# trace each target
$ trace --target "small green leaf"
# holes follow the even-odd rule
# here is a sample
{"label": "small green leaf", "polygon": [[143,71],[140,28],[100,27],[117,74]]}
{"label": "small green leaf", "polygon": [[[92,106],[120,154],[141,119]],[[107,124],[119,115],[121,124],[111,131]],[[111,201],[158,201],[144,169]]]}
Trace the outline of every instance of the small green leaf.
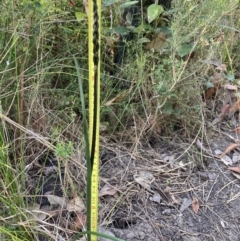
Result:
{"label": "small green leaf", "polygon": [[180,57],[183,57],[189,54],[195,50],[193,49],[194,43],[188,43],[190,44],[185,44],[181,45],[179,49],[178,48],[178,53]]}
{"label": "small green leaf", "polygon": [[161,13],[165,11],[164,10],[162,6],[160,5],[155,4],[151,4],[148,8],[147,10],[148,22],[150,23],[160,16]]}
{"label": "small green leaf", "polygon": [[67,145],[63,143],[57,143],[56,147],[55,152],[56,155],[62,157],[62,158],[66,158],[67,157],[73,153],[73,145],[71,141],[67,144]]}
{"label": "small green leaf", "polygon": [[173,110],[172,107],[172,103],[168,102],[163,106],[162,111],[164,114],[168,114],[168,115],[172,114]]}
{"label": "small green leaf", "polygon": [[110,6],[119,1],[117,0],[105,0],[103,4],[105,6]]}
{"label": "small green leaf", "polygon": [[121,34],[119,35],[124,35],[128,33],[129,32],[127,28],[122,26],[117,27],[113,28],[112,28],[111,32]]}
{"label": "small green leaf", "polygon": [[87,14],[82,12],[75,12],[76,19],[79,21],[87,18]]}
{"label": "small green leaf", "polygon": [[125,241],[125,240],[112,236],[105,234],[97,232],[91,231],[85,231],[78,233],[74,238],[73,236],[73,241],[78,240],[76,239],[80,239],[78,238],[82,236],[81,235],[86,234],[97,235],[95,236],[103,237],[105,241],[107,238],[108,240],[119,241]]}
{"label": "small green leaf", "polygon": [[207,81],[206,84],[205,84],[207,89],[214,87],[214,84],[211,82]]}
{"label": "small green leaf", "polygon": [[173,113],[175,116],[179,116],[182,112],[182,109],[175,109],[173,112]]}
{"label": "small green leaf", "polygon": [[37,7],[41,7],[41,3],[40,2],[36,2],[35,5]]}
{"label": "small green leaf", "polygon": [[137,1],[129,1],[131,2],[127,2],[120,5],[120,8],[124,9],[122,8],[127,8],[128,7],[136,4],[137,3],[139,2]]}
{"label": "small green leaf", "polygon": [[150,31],[152,30],[152,28],[150,24],[143,23],[141,24],[136,28],[134,29],[139,32]]}
{"label": "small green leaf", "polygon": [[171,35],[172,33],[172,32],[171,28],[170,28],[166,26],[161,26],[163,27],[157,28],[153,31],[157,33],[161,32],[165,34],[166,35]]}
{"label": "small green leaf", "polygon": [[147,43],[151,41],[147,38],[141,38],[139,39],[138,39],[137,43]]}
{"label": "small green leaf", "polygon": [[232,81],[230,82],[234,81],[235,77],[233,74],[229,74],[226,76],[227,80]]}

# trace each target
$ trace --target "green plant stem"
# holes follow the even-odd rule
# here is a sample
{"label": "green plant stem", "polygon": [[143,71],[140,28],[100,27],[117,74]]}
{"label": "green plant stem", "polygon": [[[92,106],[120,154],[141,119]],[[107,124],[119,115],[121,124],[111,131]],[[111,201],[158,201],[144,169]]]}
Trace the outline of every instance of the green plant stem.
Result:
{"label": "green plant stem", "polygon": [[[80,97],[82,109],[83,121],[84,135],[86,148],[85,153],[86,151],[87,172],[87,230],[90,231],[91,229],[91,181],[92,183],[91,176],[91,168],[92,170],[91,163],[90,155],[89,140],[88,129],[85,104],[84,98],[83,87],[82,83],[79,69],[80,69],[78,62],[75,56],[73,56],[77,73],[78,81],[79,85]],[[88,234],[88,239],[89,241],[91,240],[91,236],[89,232]]]}

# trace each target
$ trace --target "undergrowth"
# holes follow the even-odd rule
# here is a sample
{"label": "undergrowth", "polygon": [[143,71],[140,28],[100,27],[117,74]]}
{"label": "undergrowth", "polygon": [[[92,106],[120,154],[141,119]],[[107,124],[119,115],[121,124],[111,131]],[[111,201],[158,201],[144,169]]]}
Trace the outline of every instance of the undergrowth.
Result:
{"label": "undergrowth", "polygon": [[[240,46],[238,35],[240,25],[236,0],[190,1],[174,0],[171,9],[165,10],[164,14],[150,24],[146,21],[148,4],[140,8],[138,24],[130,28],[133,34],[130,40],[126,41],[123,61],[115,66],[113,62],[113,56],[119,34],[128,30],[121,28],[123,9],[119,8],[119,3],[113,1],[108,5],[106,0],[103,6],[101,97],[101,113],[102,135],[122,137],[122,141],[131,142],[135,148],[136,140],[146,139],[153,135],[171,136],[176,134],[191,137],[197,134],[204,124],[203,100],[205,84],[202,80],[209,74],[209,67],[206,61],[212,59],[220,61],[228,66],[227,74],[235,75],[235,79],[239,78],[239,56],[236,51]],[[74,9],[67,1],[37,1],[23,0],[19,1],[1,0],[0,41],[0,113],[26,129],[28,133],[9,122],[2,122],[0,130],[1,188],[0,204],[1,208],[0,218],[1,225],[0,236],[10,240],[31,240],[32,234],[24,225],[23,221],[27,219],[26,203],[24,199],[24,169],[27,163],[46,151],[50,147],[39,137],[30,134],[37,133],[54,145],[67,145],[74,143],[74,148],[83,148],[82,117],[77,78],[73,58],[74,54],[79,62],[85,93],[85,102],[88,103],[87,83],[88,79],[87,26],[87,16],[80,1]],[[164,33],[161,46],[154,47],[154,42],[159,33]],[[149,42],[152,47],[146,47]]]}

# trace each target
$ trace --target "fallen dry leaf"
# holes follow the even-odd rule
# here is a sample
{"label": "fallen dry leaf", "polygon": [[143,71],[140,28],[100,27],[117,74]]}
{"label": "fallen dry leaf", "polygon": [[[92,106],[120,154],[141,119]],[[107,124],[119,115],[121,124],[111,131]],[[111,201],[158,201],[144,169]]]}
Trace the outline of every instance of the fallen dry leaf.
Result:
{"label": "fallen dry leaf", "polygon": [[230,106],[231,105],[227,104],[223,106],[222,107],[220,110],[220,112],[212,122],[212,125],[216,125],[217,123],[221,122],[224,117],[226,113],[228,113]]}
{"label": "fallen dry leaf", "polygon": [[220,111],[221,111],[223,117],[229,110],[230,106],[229,104],[225,104],[227,105],[222,106]]}
{"label": "fallen dry leaf", "polygon": [[205,93],[205,99],[209,99],[216,95],[217,92],[222,86],[223,75],[221,71],[219,72],[214,72],[214,75],[212,77],[212,82],[214,87],[208,88]]}
{"label": "fallen dry leaf", "polygon": [[150,197],[151,202],[152,201],[160,204],[161,203],[161,199],[162,199],[159,193],[155,192],[154,193],[152,197]]}
{"label": "fallen dry leaf", "polygon": [[28,211],[30,211],[31,217],[32,218],[34,219],[32,220],[39,221],[43,221],[48,215],[49,214],[44,211],[40,209],[40,205],[38,204],[33,204],[32,206],[28,207]]}
{"label": "fallen dry leaf", "polygon": [[59,210],[50,210],[50,206],[43,206],[40,210],[40,205],[38,204],[33,204],[32,206],[28,207],[28,211],[30,212],[30,218],[31,218],[36,221],[42,221],[46,219],[47,218],[52,217],[56,217],[54,216],[58,215]]}
{"label": "fallen dry leaf", "polygon": [[199,203],[198,199],[195,197],[194,197],[192,201],[192,208],[195,214],[196,213],[197,215],[200,206]]}
{"label": "fallen dry leaf", "polygon": [[205,93],[205,99],[207,100],[211,98],[216,95],[217,89],[218,88],[212,87],[210,88],[208,88]]}
{"label": "fallen dry leaf", "polygon": [[129,90],[126,90],[120,93],[112,99],[105,103],[104,105],[106,106],[110,106],[114,103],[118,103],[125,97]]}
{"label": "fallen dry leaf", "polygon": [[166,35],[164,33],[160,32],[154,37],[154,39],[145,46],[145,49],[150,50],[150,49],[159,50],[161,49],[166,41]]}
{"label": "fallen dry leaf", "polygon": [[62,197],[61,197],[54,195],[47,195],[48,200],[51,205],[59,205],[63,208],[64,208],[68,205],[67,204],[66,200]]}
{"label": "fallen dry leaf", "polygon": [[237,166],[233,167],[227,167],[227,169],[238,173],[240,174],[240,166]]}
{"label": "fallen dry leaf", "polygon": [[240,127],[238,127],[232,130],[233,131],[240,133]]}
{"label": "fallen dry leaf", "polygon": [[233,164],[235,164],[240,161],[240,153],[238,152],[234,152],[232,156],[232,160]]}
{"label": "fallen dry leaf", "polygon": [[150,189],[150,185],[154,179],[154,177],[152,173],[145,171],[140,171],[139,174],[135,174],[134,177],[135,181],[137,182],[143,187],[147,189]]}
{"label": "fallen dry leaf", "polygon": [[220,159],[225,155],[231,151],[239,146],[239,144],[233,143],[231,143],[224,151],[219,157]]}
{"label": "fallen dry leaf", "polygon": [[230,113],[233,114],[238,110],[240,109],[240,99],[238,100],[233,104],[229,110]]}
{"label": "fallen dry leaf", "polygon": [[240,174],[234,173],[232,173],[236,178],[240,180]]}
{"label": "fallen dry leaf", "polygon": [[237,90],[237,87],[233,85],[229,84],[226,84],[224,85],[225,89],[230,90]]}
{"label": "fallen dry leaf", "polygon": [[116,194],[117,193],[117,189],[107,184],[105,184],[101,190],[99,192],[99,197],[102,197],[106,195],[112,195],[112,196]]}
{"label": "fallen dry leaf", "polygon": [[80,197],[76,196],[67,203],[67,207],[66,207],[68,211],[78,211],[78,212],[80,211],[81,212],[85,210],[86,209],[84,203]]}
{"label": "fallen dry leaf", "polygon": [[217,149],[213,152],[217,155],[221,155],[222,153],[222,151],[218,149]]}
{"label": "fallen dry leaf", "polygon": [[73,223],[70,224],[70,229],[74,231],[78,231],[84,227],[86,222],[86,217],[82,212],[78,211],[76,211],[76,217],[73,222]]}
{"label": "fallen dry leaf", "polygon": [[223,63],[219,60],[204,60],[206,61],[202,61],[208,64],[211,64],[215,66],[219,66]]}
{"label": "fallen dry leaf", "polygon": [[86,209],[84,204],[80,197],[76,196],[76,197],[72,199],[68,202],[67,201],[64,197],[60,197],[55,195],[47,195],[48,200],[51,205],[59,205],[63,208],[68,210],[69,211],[84,211]]}
{"label": "fallen dry leaf", "polygon": [[219,159],[227,166],[231,166],[233,163],[232,159],[230,159],[232,158],[227,155],[225,155],[221,158]]}
{"label": "fallen dry leaf", "polygon": [[222,64],[214,69],[219,70],[221,71],[219,72],[227,71],[226,64]]}
{"label": "fallen dry leaf", "polygon": [[203,152],[209,154],[209,151],[204,147],[202,142],[198,139],[196,141],[196,146]]}

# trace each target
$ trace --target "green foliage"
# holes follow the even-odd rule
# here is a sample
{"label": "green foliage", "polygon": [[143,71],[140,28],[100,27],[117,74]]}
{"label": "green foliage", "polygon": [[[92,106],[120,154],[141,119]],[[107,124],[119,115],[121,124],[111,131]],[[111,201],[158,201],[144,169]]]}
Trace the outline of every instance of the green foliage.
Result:
{"label": "green foliage", "polygon": [[148,18],[148,22],[150,23],[152,22],[160,16],[160,13],[161,15],[164,11],[163,7],[160,5],[155,4],[151,4],[148,8],[147,10]]}
{"label": "green foliage", "polygon": [[[214,41],[214,36],[218,35],[223,23],[227,21],[229,25],[233,26],[233,21],[226,16],[226,11],[234,13],[237,1],[231,1],[211,2],[205,1],[200,4],[195,3],[191,1],[184,2],[180,1],[174,1],[173,9],[164,12],[161,6],[155,5],[151,5],[146,9],[141,9],[144,16],[148,13],[151,24],[147,24],[143,18],[138,27],[130,27],[136,35],[134,41],[126,44],[128,50],[125,61],[124,70],[117,74],[123,79],[131,82],[124,87],[124,84],[118,84],[118,79],[114,85],[109,84],[108,99],[114,98],[126,88],[133,87],[121,102],[122,106],[122,113],[118,101],[113,102],[110,107],[108,122],[112,119],[115,124],[118,119],[119,126],[125,126],[125,120],[129,118],[132,113],[137,111],[142,119],[146,113],[145,118],[153,113],[158,116],[166,128],[168,124],[180,121],[189,130],[194,131],[198,124],[201,125],[201,112],[202,90],[197,77],[201,72],[204,73],[206,67],[201,62],[206,58],[216,57],[221,59],[219,48],[223,48]],[[159,33],[166,34],[166,41],[160,50],[153,52],[147,51],[141,48],[146,43],[153,43],[153,36]],[[173,19],[165,24],[161,20],[169,16]],[[127,33],[126,28],[117,32],[124,35]],[[234,77],[230,74],[227,78],[231,81]],[[208,11],[216,5],[213,12]],[[108,111],[103,111],[106,117]],[[151,79],[149,82],[149,75]]]}
{"label": "green foliage", "polygon": [[76,11],[75,13],[76,19],[80,21],[83,20],[87,18],[87,14],[82,12],[78,12]]}
{"label": "green foliage", "polygon": [[26,220],[26,216],[22,210],[24,207],[24,199],[20,192],[24,191],[20,189],[23,187],[19,185],[21,178],[23,174],[21,170],[19,164],[14,167],[9,158],[9,153],[5,138],[7,135],[6,128],[4,130],[5,124],[2,120],[0,127],[0,175],[1,179],[0,188],[1,191],[0,196],[0,220],[0,238],[3,240],[29,240],[29,235],[27,231],[23,226],[17,225],[17,222]]}
{"label": "green foliage", "polygon": [[110,6],[118,2],[118,0],[105,0],[103,3],[103,5],[107,7],[108,6]]}
{"label": "green foliage", "polygon": [[73,153],[73,144],[70,140],[70,142],[68,142],[68,144],[58,142],[56,145],[55,153],[57,157],[58,156],[64,158],[65,158],[72,155]]}
{"label": "green foliage", "polygon": [[130,7],[138,3],[140,1],[129,1],[131,2],[126,2],[120,5],[120,9],[121,7],[122,9]]}
{"label": "green foliage", "polygon": [[179,45],[178,54],[180,57],[183,57],[191,53],[192,52],[193,52],[197,49],[194,43],[192,42],[190,43],[185,43],[180,46]]}

